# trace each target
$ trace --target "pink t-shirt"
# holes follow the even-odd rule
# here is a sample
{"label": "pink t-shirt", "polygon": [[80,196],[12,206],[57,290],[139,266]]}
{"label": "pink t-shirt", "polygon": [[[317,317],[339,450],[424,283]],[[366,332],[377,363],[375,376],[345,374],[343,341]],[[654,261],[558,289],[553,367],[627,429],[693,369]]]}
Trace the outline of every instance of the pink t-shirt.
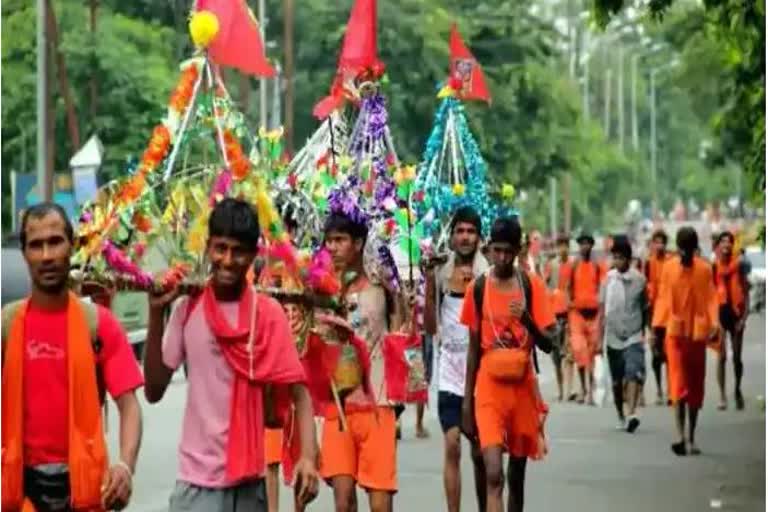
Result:
{"label": "pink t-shirt", "polygon": [[[234,375],[205,319],[202,300],[198,300],[191,314],[186,319],[189,298],[185,297],[176,302],[163,338],[163,361],[166,366],[175,370],[186,360],[188,371],[187,398],[180,445],[178,479],[197,486],[209,488],[223,488],[237,484],[226,479],[226,456],[229,427],[231,393]],[[271,298],[261,297],[258,303],[257,330],[272,329],[268,339],[290,339],[291,335],[287,319],[279,303]],[[237,324],[238,302],[226,303],[220,302],[219,306],[231,324]],[[294,349],[293,355],[298,359],[298,354]]]}
{"label": "pink t-shirt", "polygon": [[[24,332],[24,359],[23,376],[24,398],[24,434],[25,464],[30,465],[66,462],[68,453],[68,393],[67,346],[67,310],[49,311],[39,309],[30,303],[25,321]],[[98,305],[98,325],[97,336],[102,346],[96,357],[96,364],[100,365],[106,389],[114,399],[143,385],[143,377],[123,328],[111,312]]]}

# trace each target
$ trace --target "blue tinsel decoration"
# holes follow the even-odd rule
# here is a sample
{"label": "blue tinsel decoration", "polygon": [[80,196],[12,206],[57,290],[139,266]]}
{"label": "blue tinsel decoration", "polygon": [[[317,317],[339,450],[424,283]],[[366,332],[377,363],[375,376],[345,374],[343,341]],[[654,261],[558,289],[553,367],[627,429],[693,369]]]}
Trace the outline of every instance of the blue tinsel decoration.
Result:
{"label": "blue tinsel decoration", "polygon": [[[487,236],[494,220],[500,216],[517,215],[517,210],[494,202],[487,191],[487,168],[476,140],[469,129],[463,105],[457,99],[450,97],[442,100],[435,115],[432,132],[428,138],[416,180],[416,189],[425,191],[427,200],[417,204],[419,217],[424,216],[432,208],[436,218],[445,223],[457,208],[468,205],[474,208],[482,218],[482,235]],[[434,175],[428,174],[431,163],[439,158],[444,138],[451,134],[446,133],[449,112],[453,112],[457,139],[461,142],[458,158],[466,172],[466,187],[463,195],[458,196],[454,194],[451,183],[439,183]],[[433,229],[439,229],[439,222],[434,222]]]}

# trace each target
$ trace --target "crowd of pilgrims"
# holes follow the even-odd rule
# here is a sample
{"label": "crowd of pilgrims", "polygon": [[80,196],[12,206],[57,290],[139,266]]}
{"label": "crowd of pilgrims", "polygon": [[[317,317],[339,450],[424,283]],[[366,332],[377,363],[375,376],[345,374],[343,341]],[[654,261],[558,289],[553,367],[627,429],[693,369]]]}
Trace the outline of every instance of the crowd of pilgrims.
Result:
{"label": "crowd of pilgrims", "polygon": [[[251,285],[260,273],[255,264],[260,236],[258,217],[248,202],[225,198],[211,211],[206,255],[211,271],[201,294],[184,295],[176,288],[148,295],[149,320],[142,373],[121,325],[109,310],[110,289],[79,297],[68,287],[74,230],[62,208],[46,202],[25,211],[19,235],[32,286],[30,297],[2,308],[2,511],[75,511],[122,510],[130,504],[142,433],[141,407],[136,395],[142,389],[149,404],[161,403],[176,371],[183,365],[188,373],[175,487],[170,491],[170,512],[277,511],[280,484],[294,487],[294,502],[282,508],[310,509],[321,485],[330,485],[336,511],[358,511],[358,487],[374,512],[409,509],[408,503],[393,504],[398,489],[397,454],[400,415],[407,405],[391,401],[392,374],[387,365],[388,338],[417,335],[425,377],[438,390],[436,407],[444,440],[444,504],[448,511],[458,511],[461,500],[461,438],[469,439],[478,511],[523,511],[527,460],[545,458],[548,447],[545,425],[550,409],[539,387],[540,354],[549,354],[558,380],[554,400],[595,405],[595,365],[607,360],[619,429],[633,434],[640,426],[646,376],[646,351],[650,351],[657,405],[671,405],[673,423],[671,450],[677,457],[701,453],[694,434],[704,395],[704,372],[707,347],[719,356],[720,408],[727,408],[725,346],[730,341],[733,357],[735,407],[743,408],[741,346],[749,305],[746,272],[734,250],[734,235],[725,231],[715,239],[716,261],[702,260],[696,230],[680,228],[671,244],[663,230],[653,233],[644,262],[626,235],[611,236],[600,259],[593,254],[595,239],[586,232],[575,239],[579,253],[571,254],[572,239],[562,234],[545,247],[538,232],[524,232],[517,218],[496,218],[485,241],[481,239],[481,217],[470,207],[459,208],[451,216],[447,254],[423,259],[420,271],[425,281],[423,310],[415,326],[414,296],[403,297],[367,271],[362,261],[369,228],[341,212],[327,217],[322,238],[336,274],[345,276],[343,312],[302,301],[281,303]],[[119,412],[119,451],[108,455],[101,410],[107,392]],[[418,403],[416,437],[426,437],[423,403]]]}

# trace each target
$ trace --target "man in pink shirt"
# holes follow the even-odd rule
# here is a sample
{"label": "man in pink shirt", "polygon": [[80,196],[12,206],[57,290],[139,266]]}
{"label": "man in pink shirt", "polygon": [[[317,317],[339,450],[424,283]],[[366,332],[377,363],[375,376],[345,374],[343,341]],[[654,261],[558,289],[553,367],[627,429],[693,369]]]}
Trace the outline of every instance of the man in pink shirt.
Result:
{"label": "man in pink shirt", "polygon": [[[210,216],[207,257],[211,264],[211,275],[201,295],[182,298],[174,304],[168,325],[163,328],[163,311],[178,295],[177,289],[150,299],[150,313],[145,362],[146,396],[151,403],[161,400],[175,370],[186,361],[188,368],[187,401],[179,450],[179,471],[177,484],[170,501],[170,511],[220,512],[267,511],[264,483],[265,466],[264,423],[265,412],[280,411],[285,398],[290,397],[295,407],[302,455],[296,467],[296,482],[300,502],[309,502],[317,494],[316,445],[312,406],[303,371],[285,313],[274,299],[257,293],[247,283],[246,275],[256,255],[259,236],[258,219],[252,207],[242,200],[226,199],[216,205]],[[268,386],[273,390],[272,399],[265,399],[264,389]]]}
{"label": "man in pink shirt", "polygon": [[[135,390],[143,384],[143,378],[123,328],[108,309],[81,301],[67,288],[74,238],[72,225],[61,207],[52,203],[43,203],[27,209],[22,220],[20,234],[21,248],[28,267],[32,290],[29,299],[3,307],[2,442],[2,511],[20,511],[23,500],[40,512],[76,511],[100,505],[107,510],[121,510],[128,505],[132,491],[132,479],[141,439],[141,413]],[[120,452],[112,456],[112,466],[108,468],[100,406],[106,391],[115,400],[120,418]],[[73,465],[88,468],[83,472],[69,469]],[[21,460],[14,464],[17,443]],[[76,442],[79,435],[88,449]]]}

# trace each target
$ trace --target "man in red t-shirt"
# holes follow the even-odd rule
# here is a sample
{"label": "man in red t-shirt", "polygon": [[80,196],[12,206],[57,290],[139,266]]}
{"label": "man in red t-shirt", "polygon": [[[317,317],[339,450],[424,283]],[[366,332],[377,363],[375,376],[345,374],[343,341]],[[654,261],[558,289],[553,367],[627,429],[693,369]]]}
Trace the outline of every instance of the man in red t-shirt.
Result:
{"label": "man in red t-shirt", "polygon": [[[2,319],[11,325],[3,325],[3,469],[3,510],[16,510],[25,499],[39,511],[78,510],[100,505],[109,510],[120,510],[128,505],[141,436],[141,413],[135,390],[143,385],[143,378],[125,333],[117,320],[107,308],[82,303],[67,288],[73,242],[73,228],[62,208],[52,203],[43,203],[27,210],[22,220],[20,236],[22,251],[28,267],[32,288],[31,296],[23,302],[7,306]],[[108,392],[116,403],[120,419],[120,454],[112,457],[113,465],[108,468],[99,400]],[[20,448],[18,461],[7,456]],[[73,464],[86,469],[85,474],[70,468]],[[15,478],[23,479],[23,483],[17,486]],[[89,431],[92,439],[83,437]]]}

